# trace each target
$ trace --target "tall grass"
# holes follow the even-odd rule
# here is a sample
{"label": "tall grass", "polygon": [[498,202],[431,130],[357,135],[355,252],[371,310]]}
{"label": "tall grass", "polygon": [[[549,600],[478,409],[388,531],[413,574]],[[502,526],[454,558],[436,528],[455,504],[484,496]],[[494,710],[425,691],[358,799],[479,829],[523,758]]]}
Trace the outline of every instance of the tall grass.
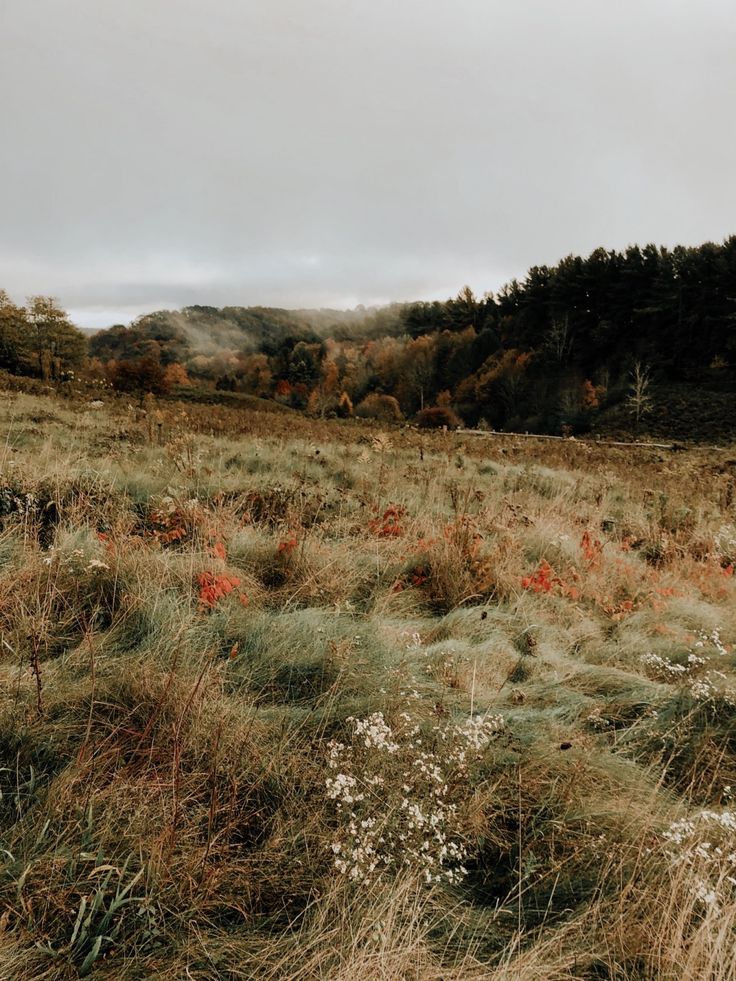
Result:
{"label": "tall grass", "polygon": [[[139,409],[120,401],[94,413],[80,403],[18,393],[0,406],[0,976],[6,978],[356,978],[729,978],[735,975],[732,802],[736,786],[736,611],[733,569],[734,515],[727,470],[696,450],[666,459],[638,449],[636,470],[623,451],[573,444],[464,443],[448,433],[383,432],[350,422],[330,424],[218,406],[166,406],[161,432],[150,433]],[[459,734],[485,726],[489,736],[458,751]]]}

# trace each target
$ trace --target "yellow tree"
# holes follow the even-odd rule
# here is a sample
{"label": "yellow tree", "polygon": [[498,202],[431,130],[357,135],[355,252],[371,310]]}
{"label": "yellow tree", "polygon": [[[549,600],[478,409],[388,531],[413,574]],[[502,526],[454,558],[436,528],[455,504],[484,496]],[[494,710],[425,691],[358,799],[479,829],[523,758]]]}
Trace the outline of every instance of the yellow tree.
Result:
{"label": "yellow tree", "polygon": [[268,358],[264,353],[250,354],[241,359],[243,378],[247,391],[258,396],[266,395],[270,392],[272,383],[272,374]]}
{"label": "yellow tree", "polygon": [[308,407],[309,411],[324,417],[327,410],[337,404],[340,392],[339,375],[339,370],[335,361],[328,357],[322,362],[320,381],[310,394]]}
{"label": "yellow tree", "polygon": [[420,411],[425,408],[425,399],[430,392],[435,373],[436,361],[436,346],[433,336],[427,335],[422,335],[409,343],[405,349],[402,372],[402,381],[408,392],[414,399],[418,398]]}

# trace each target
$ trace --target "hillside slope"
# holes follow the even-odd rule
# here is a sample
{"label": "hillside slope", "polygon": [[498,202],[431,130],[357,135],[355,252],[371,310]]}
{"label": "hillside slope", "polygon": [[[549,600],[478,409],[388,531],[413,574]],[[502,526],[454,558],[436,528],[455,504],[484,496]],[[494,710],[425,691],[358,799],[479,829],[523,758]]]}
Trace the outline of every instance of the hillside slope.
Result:
{"label": "hillside slope", "polygon": [[736,918],[732,860],[736,847],[736,715],[736,523],[732,451],[671,454],[590,446],[396,432],[211,406],[159,406],[161,433],[151,433],[134,408],[94,407],[10,392],[1,403],[0,534],[0,827],[2,835],[0,973],[4,978],[285,978],[550,979],[733,978]]}

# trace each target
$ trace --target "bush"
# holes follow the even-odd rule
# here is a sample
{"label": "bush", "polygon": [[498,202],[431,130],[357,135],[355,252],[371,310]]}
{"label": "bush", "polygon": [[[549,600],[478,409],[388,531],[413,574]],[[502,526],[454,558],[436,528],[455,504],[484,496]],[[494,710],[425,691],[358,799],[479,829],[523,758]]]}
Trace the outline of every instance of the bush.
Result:
{"label": "bush", "polygon": [[455,428],[462,425],[462,421],[458,415],[451,409],[445,406],[435,406],[437,407],[427,408],[419,412],[416,418],[417,424],[420,428]]}
{"label": "bush", "polygon": [[147,355],[131,360],[109,361],[107,367],[108,379],[110,383],[117,391],[126,392],[144,392],[149,391],[155,394],[164,394],[169,390],[165,375],[165,371],[159,360],[152,356]]}
{"label": "bush", "polygon": [[369,395],[357,406],[355,413],[359,418],[373,419],[383,422],[399,422],[404,418],[398,402],[393,396],[374,393]]}

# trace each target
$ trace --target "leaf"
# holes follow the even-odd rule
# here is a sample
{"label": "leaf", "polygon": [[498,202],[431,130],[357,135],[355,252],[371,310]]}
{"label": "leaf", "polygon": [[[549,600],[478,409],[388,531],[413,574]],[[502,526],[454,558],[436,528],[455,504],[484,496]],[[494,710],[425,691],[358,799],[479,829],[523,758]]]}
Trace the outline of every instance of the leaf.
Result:
{"label": "leaf", "polygon": [[87,904],[86,898],[82,897],[69,946],[73,947],[77,938]]}
{"label": "leaf", "polygon": [[104,872],[117,872],[119,876],[123,873],[121,871],[118,867],[108,864],[104,864],[96,867],[87,876],[88,880],[94,878],[95,876]]}
{"label": "leaf", "polygon": [[92,948],[83,962],[79,970],[80,977],[85,976],[89,971],[100,953],[103,939],[103,936],[98,936],[94,942]]}

